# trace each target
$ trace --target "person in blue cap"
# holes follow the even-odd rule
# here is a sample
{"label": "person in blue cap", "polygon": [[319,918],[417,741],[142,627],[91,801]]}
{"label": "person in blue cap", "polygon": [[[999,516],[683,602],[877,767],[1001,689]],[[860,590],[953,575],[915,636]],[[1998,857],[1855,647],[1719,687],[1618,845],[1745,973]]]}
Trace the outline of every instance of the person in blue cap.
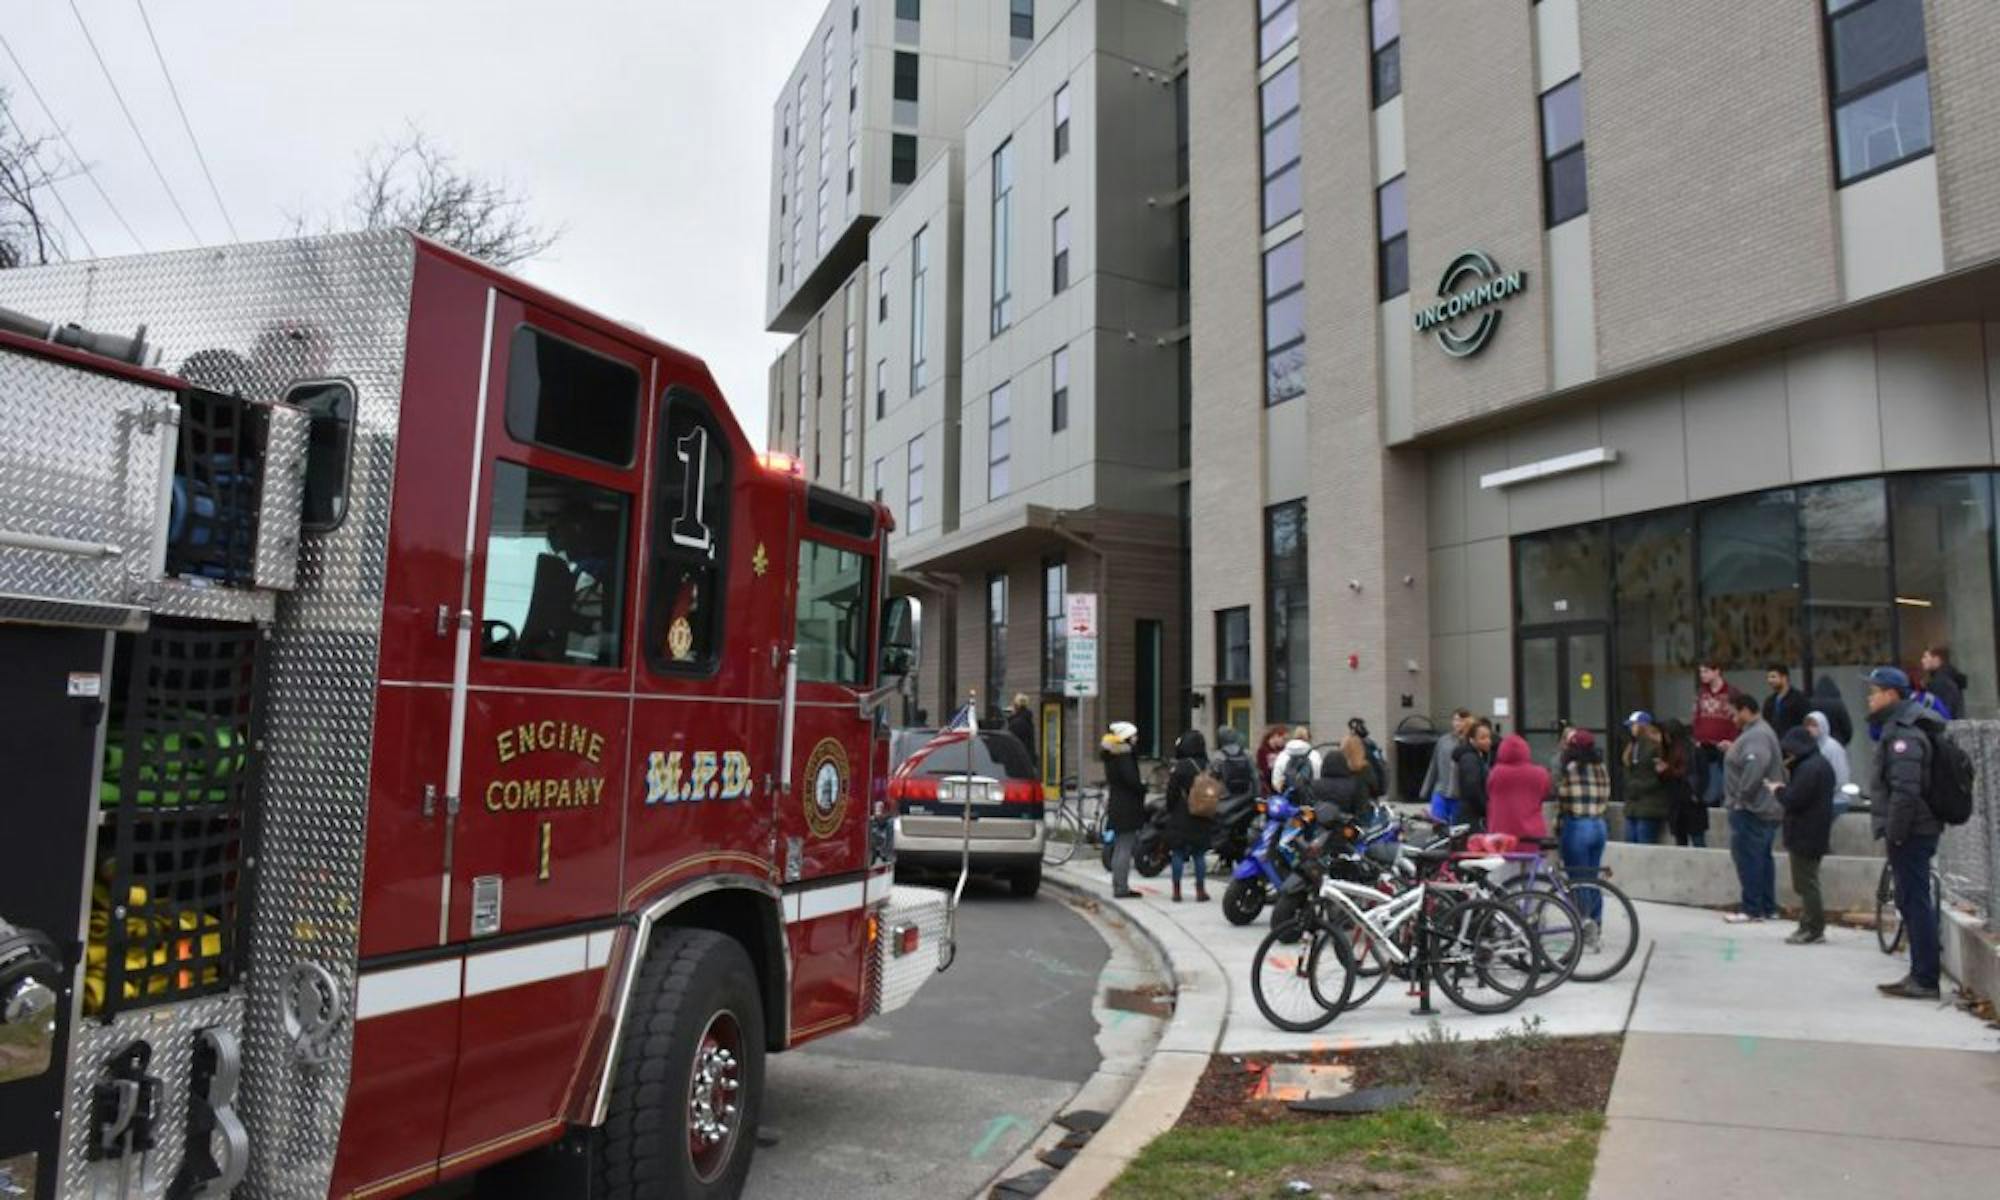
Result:
{"label": "person in blue cap", "polygon": [[1936,911],[1931,900],[1930,870],[1943,828],[1927,801],[1934,738],[1943,734],[1944,720],[1914,698],[1911,680],[1902,669],[1883,665],[1866,674],[1870,735],[1879,743],[1870,791],[1876,836],[1885,839],[1895,883],[1896,902],[1902,914],[1909,947],[1910,967],[1904,979],[1878,986],[1889,997],[1936,1000],[1939,996],[1940,953]]}

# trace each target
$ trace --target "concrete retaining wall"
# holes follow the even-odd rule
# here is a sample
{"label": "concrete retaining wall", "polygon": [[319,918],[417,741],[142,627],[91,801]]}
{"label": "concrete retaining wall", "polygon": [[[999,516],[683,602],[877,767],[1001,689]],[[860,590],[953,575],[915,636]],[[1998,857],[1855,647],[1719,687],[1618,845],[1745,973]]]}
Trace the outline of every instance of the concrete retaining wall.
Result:
{"label": "concrete retaining wall", "polygon": [[[1605,847],[1604,865],[1609,869],[1612,882],[1632,898],[1684,905],[1719,907],[1737,904],[1742,895],[1731,854],[1725,849],[1699,849],[1670,846],[1645,846],[1614,842]],[[1827,911],[1873,912],[1876,889],[1882,865],[1880,857],[1837,855],[1822,859],[1821,884]],[[1774,854],[1780,906],[1796,906],[1799,899],[1791,887],[1788,855]]]}

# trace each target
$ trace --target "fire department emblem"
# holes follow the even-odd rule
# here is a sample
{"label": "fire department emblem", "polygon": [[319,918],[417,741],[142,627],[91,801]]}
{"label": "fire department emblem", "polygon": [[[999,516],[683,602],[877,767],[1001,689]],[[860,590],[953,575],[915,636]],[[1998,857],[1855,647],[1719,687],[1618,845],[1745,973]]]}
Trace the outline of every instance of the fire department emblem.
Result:
{"label": "fire department emblem", "polygon": [[804,772],[807,787],[804,802],[805,814],[813,836],[824,838],[832,836],[842,827],[850,796],[848,759],[842,743],[832,738],[824,738],[817,743],[807,761]]}
{"label": "fire department emblem", "polygon": [[676,617],[671,625],[668,634],[668,650],[676,662],[684,662],[690,660],[693,643],[693,634],[690,622],[686,617]]}

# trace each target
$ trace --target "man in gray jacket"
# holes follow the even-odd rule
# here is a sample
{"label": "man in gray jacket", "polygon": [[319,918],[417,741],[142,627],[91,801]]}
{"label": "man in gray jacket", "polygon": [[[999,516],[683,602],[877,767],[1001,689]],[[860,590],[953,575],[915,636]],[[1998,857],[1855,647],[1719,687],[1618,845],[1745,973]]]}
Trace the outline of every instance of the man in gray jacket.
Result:
{"label": "man in gray jacket", "polygon": [[1419,797],[1430,806],[1431,816],[1440,821],[1453,822],[1457,819],[1455,753],[1474,714],[1462,707],[1454,710],[1449,731],[1440,735],[1434,744],[1431,758],[1418,792]]}
{"label": "man in gray jacket", "polygon": [[1907,673],[1895,667],[1877,667],[1866,676],[1871,730],[1879,729],[1875,770],[1870,789],[1876,836],[1886,840],[1890,865],[1894,875],[1897,905],[1902,914],[1910,951],[1909,975],[1878,989],[1890,997],[1935,1000],[1939,997],[1939,939],[1930,872],[1943,827],[1931,809],[1928,797],[1935,738],[1944,735],[1944,721],[1934,712],[1911,697],[1912,685]]}
{"label": "man in gray jacket", "polygon": [[1772,849],[1784,812],[1770,784],[1785,781],[1779,740],[1771,725],[1763,719],[1758,700],[1740,691],[1731,698],[1733,714],[1739,732],[1736,738],[1724,745],[1724,794],[1731,836],[1731,851],[1742,891],[1741,909],[1725,918],[1731,924],[1760,921],[1777,918],[1775,866]]}

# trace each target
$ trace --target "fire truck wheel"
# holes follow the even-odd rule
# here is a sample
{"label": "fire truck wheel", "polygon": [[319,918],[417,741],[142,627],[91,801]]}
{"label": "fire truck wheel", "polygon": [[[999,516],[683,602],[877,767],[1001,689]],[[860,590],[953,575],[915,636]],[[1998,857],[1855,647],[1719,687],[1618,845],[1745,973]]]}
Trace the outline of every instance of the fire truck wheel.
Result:
{"label": "fire truck wheel", "polygon": [[751,961],[737,941],[709,930],[668,929],[655,943],[641,968],[623,1035],[605,1123],[593,1140],[593,1195],[618,1200],[717,1200],[739,1196],[750,1166],[764,1081],[765,1034],[758,988]]}
{"label": "fire truck wheel", "polygon": [[1030,867],[1022,869],[1009,876],[1009,883],[1013,897],[1023,899],[1030,899],[1036,895],[1042,882],[1042,865],[1037,863]]}

